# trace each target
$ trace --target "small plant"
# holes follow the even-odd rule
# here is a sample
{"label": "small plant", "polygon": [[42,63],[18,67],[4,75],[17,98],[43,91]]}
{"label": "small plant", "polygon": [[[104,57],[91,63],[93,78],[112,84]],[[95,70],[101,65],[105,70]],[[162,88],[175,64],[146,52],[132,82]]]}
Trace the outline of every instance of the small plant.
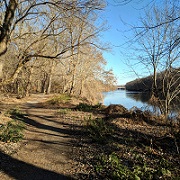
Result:
{"label": "small plant", "polygon": [[102,105],[102,103],[99,103],[93,106],[95,107],[93,108],[97,109],[101,109],[105,106]]}
{"label": "small plant", "polygon": [[150,179],[155,179],[159,178],[162,179],[167,178],[171,178],[172,176],[171,171],[168,169],[160,165],[158,168],[152,168],[148,167],[146,163],[141,164],[143,165],[138,164],[140,165],[137,164],[132,167],[131,168],[123,164],[116,153],[114,152],[113,152],[109,155],[101,154],[97,159],[96,161],[95,170],[100,177],[101,175],[101,178],[105,177],[108,179],[118,179],[116,180],[122,179],[126,180],[127,179],[136,180],[147,179],[152,180]]}
{"label": "small plant", "polygon": [[48,103],[52,105],[59,105],[60,103],[64,103],[72,99],[71,98],[71,97],[66,94],[63,94],[56,96],[49,100]]}
{"label": "small plant", "polygon": [[20,141],[23,137],[23,133],[22,132],[24,128],[24,124],[23,123],[16,120],[11,120],[13,121],[9,121],[6,125],[2,125],[0,128],[0,140],[4,142],[16,142]]}
{"label": "small plant", "polygon": [[107,141],[108,140],[107,136],[111,135],[113,132],[113,128],[109,125],[107,123],[104,119],[99,118],[95,120],[93,120],[89,119],[87,123],[87,130],[91,139],[94,141],[99,143],[103,143]]}
{"label": "small plant", "polygon": [[8,109],[5,113],[4,112],[5,116],[9,117],[12,116],[16,116],[14,117],[18,116],[22,116],[23,114],[17,106],[16,108]]}
{"label": "small plant", "polygon": [[80,103],[80,104],[76,106],[76,109],[80,111],[91,112],[94,110],[101,109],[102,108],[102,104],[100,103],[99,103],[96,105],[92,105],[85,103]]}
{"label": "small plant", "polygon": [[84,111],[89,112],[93,110],[93,106],[85,103],[80,103],[80,104],[76,106],[76,109],[80,111]]}
{"label": "small plant", "polygon": [[69,111],[70,113],[71,109],[65,108],[64,109],[60,109],[55,113],[58,115],[63,115],[68,114]]}
{"label": "small plant", "polygon": [[104,176],[108,179],[136,179],[134,178],[133,178],[133,174],[126,166],[122,164],[119,158],[116,154],[117,153],[113,153],[109,155],[107,155],[101,154],[98,158],[98,162],[96,166],[95,167],[96,172],[102,176]]}

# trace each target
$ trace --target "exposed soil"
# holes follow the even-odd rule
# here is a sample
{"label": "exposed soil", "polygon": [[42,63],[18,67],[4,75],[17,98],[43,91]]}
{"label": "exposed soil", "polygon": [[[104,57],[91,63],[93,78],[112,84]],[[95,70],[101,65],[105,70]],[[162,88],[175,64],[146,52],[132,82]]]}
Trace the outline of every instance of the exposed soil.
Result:
{"label": "exposed soil", "polygon": [[[26,135],[20,143],[6,143],[0,142],[0,179],[38,180],[40,179],[47,180],[54,179],[52,180],[71,179],[96,179],[105,178],[103,175],[97,176],[94,171],[95,160],[93,156],[102,153],[109,154],[112,152],[117,152],[125,164],[131,164],[135,161],[133,153],[140,153],[144,157],[151,157],[146,161],[153,165],[156,160],[156,157],[165,158],[167,157],[178,169],[179,165],[179,155],[177,155],[177,148],[179,144],[175,145],[170,133],[170,127],[159,124],[154,121],[144,121],[141,115],[142,119],[135,114],[133,118],[128,116],[124,117],[116,111],[114,115],[112,109],[110,114],[104,114],[100,111],[84,112],[73,109],[80,101],[76,99],[73,99],[67,103],[63,103],[57,107],[46,104],[47,100],[54,95],[33,95],[32,96],[21,100],[14,98],[2,98],[0,107],[2,112],[7,108],[18,107],[26,114],[19,119],[25,123],[26,127],[24,134]],[[114,142],[109,146],[108,141],[98,144],[89,137],[88,133],[84,127],[88,119],[94,119],[100,117],[109,123],[109,126],[113,126],[113,134],[107,134],[107,138]],[[9,120],[2,115],[0,122],[2,124]],[[68,108],[67,112],[59,110],[65,110]],[[179,172],[177,169],[175,173]]]}
{"label": "exposed soil", "polygon": [[[18,107],[25,112],[26,115],[21,120],[25,122],[26,126],[25,137],[23,141],[18,143],[5,143],[1,142],[0,145],[1,150],[0,155],[1,162],[0,163],[1,172],[0,173],[0,179],[60,179],[74,179],[81,171],[81,167],[84,167],[80,163],[73,158],[76,153],[77,146],[74,141],[75,135],[78,136],[78,125],[82,125],[82,120],[89,117],[89,113],[80,112],[76,111],[70,111],[67,115],[63,114],[58,114],[58,109],[54,109],[42,106],[42,104],[46,101],[52,96],[42,95],[34,95],[30,97],[20,100],[13,98],[4,98],[0,109],[12,108],[13,107]],[[70,102],[68,105],[70,109],[72,107],[79,102],[74,101],[72,105]],[[4,122],[2,118],[2,123]]]}

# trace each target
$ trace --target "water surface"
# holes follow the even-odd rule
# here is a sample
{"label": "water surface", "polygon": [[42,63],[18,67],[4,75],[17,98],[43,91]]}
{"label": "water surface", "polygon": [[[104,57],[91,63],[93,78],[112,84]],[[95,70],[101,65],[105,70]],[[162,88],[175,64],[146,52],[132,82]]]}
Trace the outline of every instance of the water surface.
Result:
{"label": "water surface", "polygon": [[[122,90],[117,90],[115,91],[107,92],[103,93],[104,95],[104,97],[103,104],[107,106],[111,104],[120,104],[124,106],[125,108],[130,109],[134,107],[136,107],[142,110],[149,110],[157,115],[160,114],[160,111],[158,107],[153,106],[150,104],[148,104],[148,102],[150,98],[150,94],[145,92],[130,91]],[[170,114],[168,115],[171,117],[175,117],[179,114],[179,110],[180,108],[178,104],[177,107],[177,108],[171,110]]]}
{"label": "water surface", "polygon": [[149,94],[140,92],[129,91],[123,90],[118,90],[114,91],[102,93],[104,94],[104,99],[103,104],[107,106],[111,104],[120,104],[122,105],[128,109],[130,109],[135,106],[138,108],[144,109],[148,107],[149,106],[147,102],[148,101],[150,97]]}

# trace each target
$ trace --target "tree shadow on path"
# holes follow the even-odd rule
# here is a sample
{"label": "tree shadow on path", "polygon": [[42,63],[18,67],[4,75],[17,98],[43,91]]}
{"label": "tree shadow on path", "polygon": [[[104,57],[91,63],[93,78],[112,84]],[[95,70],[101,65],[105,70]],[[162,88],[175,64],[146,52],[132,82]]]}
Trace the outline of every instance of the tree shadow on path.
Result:
{"label": "tree shadow on path", "polygon": [[55,172],[44,169],[16,159],[2,152],[0,152],[0,171],[2,171],[6,174],[18,180],[51,180],[49,179],[56,180],[67,180],[74,179],[69,177],[59,174]]}

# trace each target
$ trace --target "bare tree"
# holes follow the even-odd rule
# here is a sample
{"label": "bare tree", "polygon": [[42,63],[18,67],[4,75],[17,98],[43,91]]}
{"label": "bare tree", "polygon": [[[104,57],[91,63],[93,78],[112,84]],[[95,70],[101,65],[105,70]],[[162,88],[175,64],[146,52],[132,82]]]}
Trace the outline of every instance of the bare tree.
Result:
{"label": "bare tree", "polygon": [[[146,14],[146,19],[142,19],[142,27],[144,28],[143,32],[137,28],[136,35],[140,37],[138,37],[139,46],[143,52],[139,62],[147,67],[152,67],[153,80],[152,87],[152,93],[155,97],[155,99],[158,103],[160,107],[161,111],[164,115],[167,120],[167,118],[171,107],[174,101],[177,100],[180,94],[179,77],[179,67],[180,57],[179,48],[180,44],[179,37],[179,22],[175,21],[170,21],[170,19],[175,18],[179,16],[179,12],[177,6],[173,4],[166,3],[163,8],[154,7],[153,11]],[[163,23],[168,21],[170,23]]]}
{"label": "bare tree", "polygon": [[[71,58],[80,51],[78,49],[89,44],[94,46],[98,46],[91,40],[100,32],[100,28],[95,28],[94,23],[91,19],[95,14],[95,10],[101,10],[104,6],[103,1],[96,0],[94,1],[47,1],[43,0],[39,1],[12,1],[2,1],[2,7],[0,10],[0,14],[3,20],[0,37],[0,55],[5,53],[9,44],[14,48],[14,55],[13,59],[16,63],[11,73],[3,79],[3,84],[14,83],[22,71],[28,63],[32,64],[33,61],[43,59],[52,60],[49,71],[43,71],[44,75],[44,91],[49,92],[51,91],[51,84],[53,71],[55,64],[55,59],[60,61],[64,58]],[[74,79],[71,84],[72,90],[74,85]],[[77,63],[72,61],[73,66]],[[69,23],[72,26],[68,26]],[[33,67],[32,65],[27,67]],[[73,74],[75,75],[75,69]]]}
{"label": "bare tree", "polygon": [[139,59],[141,64],[142,64],[149,69],[152,69],[153,78],[152,91],[153,95],[156,95],[158,90],[157,79],[157,73],[162,70],[161,68],[161,64],[163,60],[165,46],[166,44],[167,35],[167,31],[169,26],[170,25],[166,24],[163,26],[159,26],[156,28],[149,29],[149,26],[153,26],[153,25],[163,21],[164,20],[163,13],[156,7],[155,6],[151,12],[146,12],[146,19],[142,19],[142,25],[144,28],[146,32],[142,34],[138,30],[140,29],[136,29],[136,33],[137,37],[140,33],[141,35],[137,41],[140,48],[139,51],[141,51],[142,55],[139,55]]}
{"label": "bare tree", "polygon": [[[49,26],[50,28],[51,23],[62,18],[63,13],[73,9],[77,12],[79,12],[83,13],[83,9],[87,9],[93,11],[103,8],[104,5],[103,5],[102,1],[94,0],[96,1],[62,1],[50,0],[52,1],[40,0],[38,1],[34,0],[30,1],[26,0],[8,0],[3,0],[1,3],[2,8],[0,9],[0,13],[1,17],[3,20],[0,25],[0,55],[4,54],[6,52],[8,45],[10,41],[12,32],[16,29],[18,24],[23,21],[24,22],[30,22],[31,25],[35,24],[39,24],[38,28],[40,28],[39,30],[43,34],[51,34],[51,31],[49,31]],[[39,56],[48,58],[53,57],[57,57],[63,53],[64,53],[64,50],[59,52],[52,56],[48,56],[43,54],[38,54],[36,53],[32,56]],[[52,18],[47,18],[47,14],[52,10],[56,11],[56,15],[51,17]],[[42,20],[47,23],[45,24],[42,23]],[[37,34],[37,31],[33,32]]]}

